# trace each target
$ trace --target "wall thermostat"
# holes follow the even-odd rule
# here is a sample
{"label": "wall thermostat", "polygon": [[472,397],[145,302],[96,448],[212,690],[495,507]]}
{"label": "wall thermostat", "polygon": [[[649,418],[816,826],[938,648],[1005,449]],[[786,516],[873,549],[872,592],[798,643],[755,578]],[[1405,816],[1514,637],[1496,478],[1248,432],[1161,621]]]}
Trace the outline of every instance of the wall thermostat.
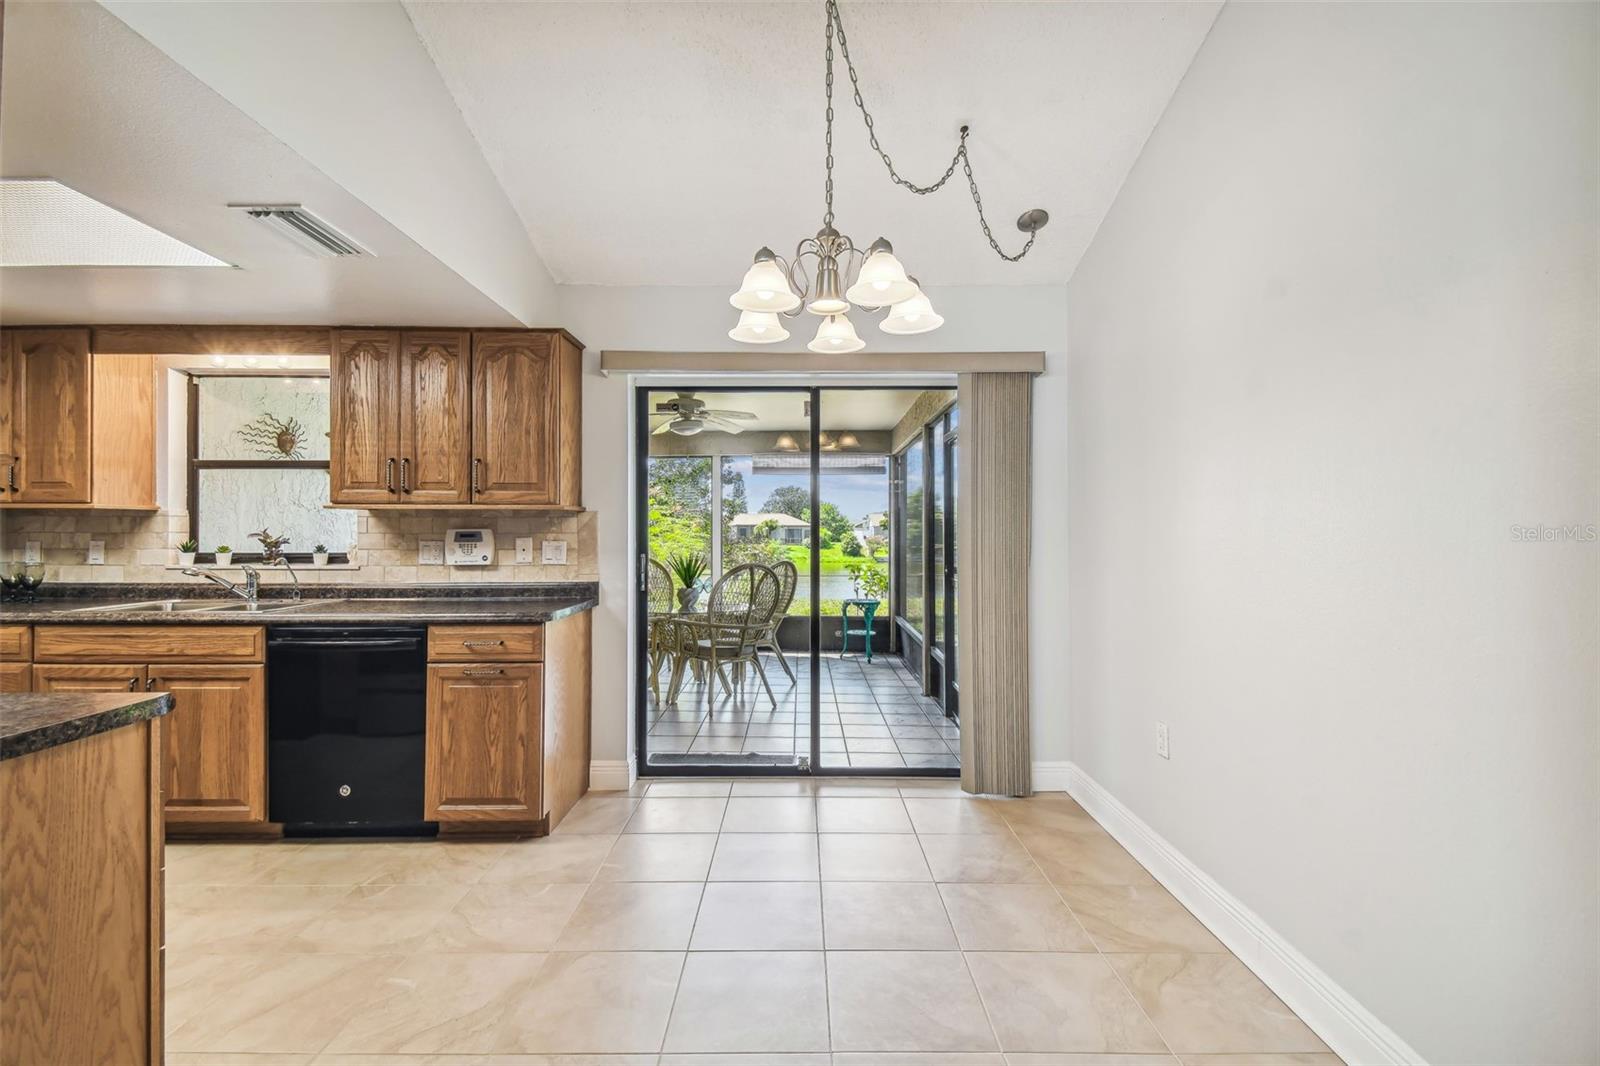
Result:
{"label": "wall thermostat", "polygon": [[493,562],[495,555],[494,531],[487,528],[448,529],[445,544],[445,563],[454,566],[487,566]]}

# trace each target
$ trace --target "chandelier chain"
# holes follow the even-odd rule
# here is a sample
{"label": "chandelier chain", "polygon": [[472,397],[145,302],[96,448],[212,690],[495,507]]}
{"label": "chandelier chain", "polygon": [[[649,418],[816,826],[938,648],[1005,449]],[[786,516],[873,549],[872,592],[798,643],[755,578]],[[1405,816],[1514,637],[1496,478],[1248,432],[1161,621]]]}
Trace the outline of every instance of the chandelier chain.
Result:
{"label": "chandelier chain", "polygon": [[1027,241],[1017,253],[1009,254],[1003,250],[994,235],[985,215],[982,199],[971,166],[967,145],[969,126],[961,126],[958,146],[945,172],[932,185],[920,186],[899,175],[890,156],[881,145],[876,133],[874,119],[864,102],[857,72],[850,57],[845,30],[836,0],[826,0],[827,34],[825,90],[827,102],[826,115],[826,224],[833,225],[832,129],[834,113],[832,104],[833,76],[833,39],[837,32],[840,53],[846,65],[852,87],[854,102],[861,113],[869,136],[869,144],[882,161],[894,183],[918,195],[928,195],[941,189],[953,175],[958,163],[962,165],[983,233],[994,252],[1004,260],[1014,262],[1021,260],[1032,247],[1037,236],[1037,230],[1030,231]]}

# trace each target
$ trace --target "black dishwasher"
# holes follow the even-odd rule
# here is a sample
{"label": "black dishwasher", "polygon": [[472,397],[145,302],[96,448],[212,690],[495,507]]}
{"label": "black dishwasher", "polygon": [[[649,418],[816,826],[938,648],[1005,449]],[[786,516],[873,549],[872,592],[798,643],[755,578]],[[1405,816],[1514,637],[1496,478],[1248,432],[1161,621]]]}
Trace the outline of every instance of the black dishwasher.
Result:
{"label": "black dishwasher", "polygon": [[283,824],[286,836],[374,835],[428,835],[437,832],[437,823],[425,822],[423,797],[426,669],[426,629],[414,626],[285,625],[268,627],[269,819]]}

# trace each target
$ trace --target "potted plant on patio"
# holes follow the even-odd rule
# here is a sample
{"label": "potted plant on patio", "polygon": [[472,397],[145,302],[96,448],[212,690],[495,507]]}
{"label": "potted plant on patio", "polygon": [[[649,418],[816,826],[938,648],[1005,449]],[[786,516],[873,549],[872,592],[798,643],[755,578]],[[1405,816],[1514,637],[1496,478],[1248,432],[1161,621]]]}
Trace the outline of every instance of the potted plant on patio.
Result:
{"label": "potted plant on patio", "polygon": [[193,539],[185,539],[177,546],[179,565],[183,567],[190,567],[194,566],[198,545],[197,541]]}
{"label": "potted plant on patio", "polygon": [[708,569],[708,564],[703,554],[691,552],[681,552],[670,557],[668,561],[668,569],[680,586],[676,594],[680,609],[685,612],[692,611],[700,591],[697,585]]}

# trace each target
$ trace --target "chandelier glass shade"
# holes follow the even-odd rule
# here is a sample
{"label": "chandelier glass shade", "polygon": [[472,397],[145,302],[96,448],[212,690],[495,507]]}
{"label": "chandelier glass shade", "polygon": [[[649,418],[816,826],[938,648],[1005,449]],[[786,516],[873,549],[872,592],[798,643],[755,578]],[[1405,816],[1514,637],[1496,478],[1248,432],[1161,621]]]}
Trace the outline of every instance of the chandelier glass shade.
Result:
{"label": "chandelier glass shade", "polygon": [[1026,255],[1050,216],[1042,209],[1027,210],[1017,221],[1017,228],[1028,235],[1023,247],[1013,255],[1004,251],[990,230],[967,150],[968,126],[962,125],[958,147],[943,176],[929,186],[919,186],[902,177],[881,145],[861,93],[858,75],[851,60],[838,0],[825,0],[825,207],[822,226],[814,236],[801,240],[787,262],[767,247],[761,247],[729,303],[741,312],[738,325],[727,334],[732,340],[754,344],[776,343],[790,336],[777,316],[795,317],[803,309],[824,319],[807,348],[818,353],[849,353],[866,347],[847,316],[853,307],[872,312],[888,309],[879,330],[890,335],[917,335],[937,329],[944,323],[917,281],[910,277],[887,239],[880,237],[864,251],[833,227],[833,103],[835,38],[849,75],[854,103],[863,116],[872,150],[881,158],[893,182],[920,196],[940,190],[960,165],[969,186],[983,234],[997,256],[1014,263]]}
{"label": "chandelier glass shade", "polygon": [[790,334],[784,327],[778,314],[774,312],[744,310],[740,313],[738,325],[727,334],[732,339],[746,343],[757,344],[777,343],[788,338]]}

